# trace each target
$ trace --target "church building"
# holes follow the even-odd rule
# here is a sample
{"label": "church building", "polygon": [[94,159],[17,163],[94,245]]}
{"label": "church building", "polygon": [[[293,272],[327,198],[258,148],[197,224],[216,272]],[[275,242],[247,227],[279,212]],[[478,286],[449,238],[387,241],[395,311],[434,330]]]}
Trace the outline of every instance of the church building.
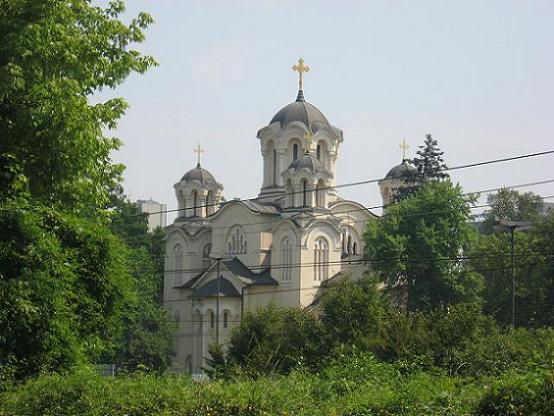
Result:
{"label": "church building", "polygon": [[[262,184],[257,199],[222,201],[223,184],[201,165],[200,155],[202,150],[198,145],[198,163],[174,185],[180,215],[167,229],[164,286],[164,304],[177,323],[173,369],[201,374],[210,343],[225,344],[233,328],[240,324],[242,314],[272,303],[285,307],[313,308],[328,283],[341,278],[356,278],[363,274],[365,266],[358,261],[364,249],[362,235],[366,223],[378,218],[359,203],[341,198],[336,189],[336,164],[344,138],[342,130],[332,125],[319,109],[305,100],[301,76],[310,69],[301,59],[292,68],[299,73],[299,90],[295,101],[278,110],[268,124],[257,131],[263,163]],[[380,183],[383,199],[388,203],[397,183],[397,170],[405,168],[399,164]]]}

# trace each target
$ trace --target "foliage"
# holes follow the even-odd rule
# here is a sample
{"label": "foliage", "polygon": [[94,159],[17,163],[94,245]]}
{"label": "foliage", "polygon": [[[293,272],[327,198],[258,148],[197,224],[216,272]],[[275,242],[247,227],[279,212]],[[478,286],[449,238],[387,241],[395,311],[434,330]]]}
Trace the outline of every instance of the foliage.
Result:
{"label": "foliage", "polygon": [[[528,231],[516,233],[514,237],[514,270],[516,286],[515,299],[515,326],[537,327],[554,325],[554,282],[552,278],[554,271],[552,260],[554,256],[554,215],[550,214],[540,220],[536,220],[534,228]],[[512,321],[512,303],[511,250],[510,237],[509,233],[496,233],[480,236],[472,250],[472,266],[484,276],[485,284],[483,293],[484,307],[484,312],[494,317],[500,325],[510,325]]]}
{"label": "foliage", "polygon": [[463,253],[468,251],[476,235],[469,222],[469,209],[473,199],[463,195],[460,187],[452,185],[448,180],[441,182],[428,182],[413,196],[388,207],[380,220],[368,222],[364,236],[367,258],[372,260],[373,268],[384,281],[394,300],[398,303],[405,303],[409,311],[426,310],[460,302],[476,302],[482,285],[481,277],[463,265]]}
{"label": "foliage", "polygon": [[293,308],[285,309],[270,305],[269,307],[250,313],[245,314],[240,325],[231,336],[228,349],[228,361],[232,364],[239,365],[246,375],[255,376],[276,373],[286,373],[299,364],[315,365],[321,357],[321,340],[323,336],[323,330],[321,325],[315,317],[301,310]]}
{"label": "foliage", "polygon": [[329,288],[322,298],[322,311],[321,318],[322,322],[331,342],[340,344],[355,345],[362,347],[372,343],[372,339],[375,338],[382,323],[388,304],[377,287],[377,283],[373,277],[367,276],[356,282],[347,279],[340,283],[337,287]]}
{"label": "foliage", "polygon": [[106,205],[108,198],[107,189],[118,180],[122,167],[111,162],[110,153],[121,145],[117,139],[104,136],[103,130],[113,128],[127,106],[121,98],[115,98],[103,103],[91,104],[88,99],[91,94],[106,87],[115,88],[132,72],[144,73],[154,63],[153,59],[129,48],[131,44],[145,40],[143,30],[153,21],[149,15],[142,13],[127,26],[117,19],[124,10],[123,1],[114,1],[105,9],[93,6],[86,0],[43,1],[19,0],[1,0],[0,5],[0,136],[2,140],[2,152],[11,156],[20,167],[31,195],[37,201],[64,209],[77,209],[84,214]]}
{"label": "foliage", "polygon": [[92,360],[112,349],[122,330],[121,325],[127,299],[132,298],[132,283],[124,265],[123,246],[105,225],[93,223],[53,209],[30,207],[20,202],[2,204],[0,212],[0,336],[0,366],[9,365],[14,369],[14,375],[19,378],[42,372],[62,370],[87,357]]}
{"label": "foliage", "polygon": [[431,135],[427,134],[423,145],[420,146],[416,157],[407,161],[413,168],[404,170],[400,179],[404,183],[397,191],[394,196],[395,203],[414,195],[426,182],[446,180],[450,176],[444,171],[448,168],[443,159],[444,152],[440,150],[436,139],[433,139]]}
{"label": "foliage", "polygon": [[531,192],[521,193],[516,190],[508,188],[502,188],[495,194],[488,194],[487,201],[491,208],[485,212],[485,219],[483,225],[483,231],[488,234],[494,232],[494,226],[499,220],[518,221],[534,221],[538,220],[540,212],[543,202],[541,197]]}

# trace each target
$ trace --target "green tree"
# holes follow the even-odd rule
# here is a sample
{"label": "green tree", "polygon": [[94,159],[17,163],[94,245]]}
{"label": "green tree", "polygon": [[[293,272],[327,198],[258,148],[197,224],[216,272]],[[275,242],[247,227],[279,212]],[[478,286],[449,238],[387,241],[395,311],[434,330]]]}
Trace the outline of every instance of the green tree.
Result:
{"label": "green tree", "polygon": [[153,59],[129,48],[132,43],[144,41],[143,30],[153,21],[149,15],[141,13],[126,26],[117,18],[124,10],[124,2],[112,1],[107,8],[93,6],[86,0],[41,1],[23,0],[0,0],[0,136],[2,140],[2,152],[13,157],[27,180],[28,188],[33,199],[65,210],[76,209],[82,213],[95,212],[108,203],[108,188],[118,180],[122,167],[111,162],[110,153],[121,145],[118,139],[103,135],[105,130],[114,128],[126,108],[126,102],[120,98],[111,99],[103,103],[91,104],[88,98],[96,91],[116,87],[132,72],[143,73],[154,63]]}
{"label": "green tree", "polygon": [[144,73],[155,61],[131,49],[131,43],[144,41],[143,31],[152,20],[147,14],[141,14],[127,25],[117,19],[124,10],[123,1],[113,1],[106,7],[93,6],[88,0],[33,1],[29,0],[0,0],[0,135],[2,139],[0,213],[0,353],[0,371],[21,378],[40,372],[64,369],[79,361],[95,361],[115,350],[123,335],[123,322],[129,302],[136,297],[136,288],[127,264],[126,247],[108,227],[110,190],[118,186],[122,167],[111,162],[110,153],[120,146],[119,140],[105,135],[106,130],[113,129],[126,108],[124,100],[117,98],[93,105],[88,99],[100,89],[117,87],[131,72]]}
{"label": "green tree", "polygon": [[276,373],[286,373],[298,365],[316,366],[323,354],[321,349],[323,346],[321,341],[324,336],[323,329],[319,321],[313,316],[304,311],[294,308],[285,309],[270,305],[253,313],[244,314],[240,326],[231,335],[228,350],[228,364],[237,365],[247,374],[253,376]]}
{"label": "green tree", "polygon": [[412,197],[401,201],[388,207],[379,221],[369,221],[364,234],[366,256],[371,262],[373,268],[385,282],[388,291],[392,292],[394,298],[406,304],[409,310],[429,310],[439,306],[455,303],[477,301],[482,282],[480,277],[464,266],[463,257],[474,239],[475,233],[469,222],[470,205],[474,199],[463,195],[460,187],[448,181],[437,182],[429,181]]}
{"label": "green tree", "polygon": [[419,146],[416,157],[406,162],[414,168],[412,169],[405,169],[402,173],[401,179],[404,185],[398,189],[395,195],[395,202],[414,195],[427,181],[440,181],[449,178],[449,175],[444,171],[448,168],[443,159],[444,152],[439,149],[437,140],[432,138],[431,134],[427,134],[423,145]]}
{"label": "green tree", "polygon": [[[554,325],[554,269],[551,264],[554,257],[554,216],[550,214],[544,218],[538,218],[531,230],[516,233],[514,237],[514,273],[516,285],[515,298],[515,326],[537,327]],[[509,232],[497,232],[480,237],[471,254],[473,267],[484,276],[485,284],[483,292],[484,312],[494,317],[497,322],[502,325],[510,325],[512,321],[512,284],[511,245]]]}
{"label": "green tree", "polygon": [[485,220],[483,226],[483,231],[488,234],[493,233],[495,224],[500,220],[517,221],[536,221],[539,217],[543,202],[541,197],[531,192],[521,193],[516,190],[508,188],[501,188],[497,193],[488,195],[486,203],[490,204],[490,209],[485,212]]}
{"label": "green tree", "polygon": [[322,298],[322,310],[321,319],[325,329],[329,335],[331,342],[350,345],[366,348],[373,342],[378,332],[388,306],[373,277],[367,276],[356,282],[347,279],[340,283],[337,287],[329,288]]}

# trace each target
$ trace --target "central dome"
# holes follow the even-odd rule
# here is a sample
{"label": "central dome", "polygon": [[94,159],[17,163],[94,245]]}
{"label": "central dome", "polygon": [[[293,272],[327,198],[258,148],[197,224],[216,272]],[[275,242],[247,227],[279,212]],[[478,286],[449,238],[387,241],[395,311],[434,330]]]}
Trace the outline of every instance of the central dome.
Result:
{"label": "central dome", "polygon": [[181,181],[191,182],[192,181],[196,181],[203,185],[213,184],[217,184],[217,182],[212,174],[208,171],[200,166],[198,163],[197,166],[186,173],[181,179]]}
{"label": "central dome", "polygon": [[276,122],[280,122],[280,128],[282,129],[292,122],[297,121],[301,122],[314,133],[322,128],[332,132],[332,127],[327,119],[318,108],[305,101],[302,91],[300,89],[296,101],[289,104],[276,113],[276,114],[269,123],[272,124]]}

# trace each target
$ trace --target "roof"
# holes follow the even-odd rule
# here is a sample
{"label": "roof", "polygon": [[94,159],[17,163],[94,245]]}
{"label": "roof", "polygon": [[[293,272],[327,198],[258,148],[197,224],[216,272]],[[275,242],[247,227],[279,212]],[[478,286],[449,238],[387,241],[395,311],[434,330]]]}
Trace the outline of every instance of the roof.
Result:
{"label": "roof", "polygon": [[[229,280],[225,278],[221,278],[218,283],[218,279],[214,279],[207,282],[205,284],[194,290],[192,297],[212,297],[216,296],[237,297],[241,296],[234,286]],[[219,285],[219,291],[217,290]]]}
{"label": "roof", "polygon": [[290,123],[296,121],[302,122],[308,129],[314,133],[320,129],[325,129],[332,132],[333,130],[329,122],[320,110],[313,105],[305,101],[302,90],[300,90],[296,101],[289,104],[278,111],[272,119],[269,124],[279,122],[281,128],[283,128]]}
{"label": "roof", "polygon": [[185,173],[181,179],[181,181],[199,181],[202,185],[213,184],[219,185],[213,175],[207,170],[201,167],[199,163],[192,169]]}
{"label": "roof", "polygon": [[403,178],[405,173],[412,171],[415,171],[415,167],[412,166],[408,164],[408,161],[404,159],[401,164],[398,165],[389,170],[389,171],[385,177],[385,179],[401,179]]}
{"label": "roof", "polygon": [[[279,214],[280,208],[276,205],[271,203],[267,203],[255,200],[249,199],[251,200],[240,200],[246,207],[252,211],[265,214]],[[228,201],[231,202],[233,201]]]}
{"label": "roof", "polygon": [[271,277],[269,268],[264,270],[259,273],[255,273],[252,271],[237,258],[235,256],[233,259],[227,260],[223,260],[223,264],[236,276],[242,281],[248,285],[278,285],[278,282]]}
{"label": "roof", "polygon": [[290,165],[288,169],[296,172],[302,170],[308,170],[314,174],[319,173],[324,173],[325,175],[329,175],[329,173],[322,162],[310,152],[308,150],[304,155],[293,161]]}

